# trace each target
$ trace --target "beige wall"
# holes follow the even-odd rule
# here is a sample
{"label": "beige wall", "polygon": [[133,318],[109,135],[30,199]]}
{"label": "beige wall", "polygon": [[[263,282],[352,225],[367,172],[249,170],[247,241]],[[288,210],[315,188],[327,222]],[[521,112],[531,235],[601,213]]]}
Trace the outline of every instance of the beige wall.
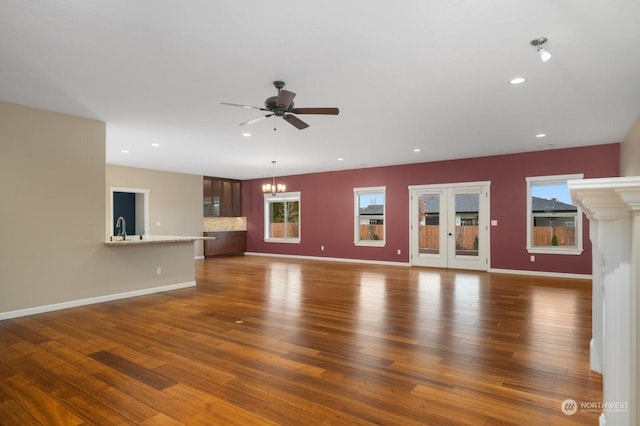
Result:
{"label": "beige wall", "polygon": [[640,116],[638,118],[621,144],[621,176],[640,176]]}
{"label": "beige wall", "polygon": [[[193,282],[195,277],[192,243],[108,247],[103,244],[105,236],[105,123],[97,121],[0,102],[0,317],[8,317],[7,313],[116,294],[147,290],[164,286]],[[162,275],[156,275],[156,266],[162,266]]]}
{"label": "beige wall", "polygon": [[[194,175],[112,165],[106,165],[106,216],[108,221],[110,205],[110,187],[149,189],[149,234],[155,235],[203,236],[203,175]],[[194,256],[203,256],[203,245],[201,241],[196,241],[194,248]]]}

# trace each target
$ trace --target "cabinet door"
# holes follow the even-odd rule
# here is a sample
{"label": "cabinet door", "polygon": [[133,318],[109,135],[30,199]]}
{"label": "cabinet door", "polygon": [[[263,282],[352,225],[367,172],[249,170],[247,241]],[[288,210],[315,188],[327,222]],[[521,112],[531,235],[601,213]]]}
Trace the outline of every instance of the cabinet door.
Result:
{"label": "cabinet door", "polygon": [[222,191],[222,182],[218,179],[212,179],[212,207],[211,216],[221,216]]}
{"label": "cabinet door", "polygon": [[230,232],[227,237],[226,246],[226,252],[234,254],[243,254],[246,250],[246,232],[238,231]]}
{"label": "cabinet door", "polygon": [[215,240],[205,240],[205,256],[238,255],[243,255],[246,250],[246,231],[223,231],[219,232],[204,232],[205,236],[210,237],[215,237]]}
{"label": "cabinet door", "polygon": [[205,217],[212,216],[212,207],[213,203],[212,194],[212,179],[205,177],[203,179],[203,214]]}
{"label": "cabinet door", "polygon": [[221,180],[222,189],[221,210],[220,216],[229,217],[233,216],[233,210],[232,199],[233,201],[232,192],[232,182],[227,180]]}
{"label": "cabinet door", "polygon": [[203,213],[204,217],[221,216],[221,199],[222,189],[221,180],[205,176],[203,179]]}
{"label": "cabinet door", "polygon": [[241,208],[241,182],[233,182],[232,187],[232,216],[236,217],[240,217],[242,213]]}
{"label": "cabinet door", "polygon": [[241,217],[241,181],[203,176],[203,213],[205,217]]}
{"label": "cabinet door", "polygon": [[225,252],[226,246],[226,233],[205,233],[205,236],[214,237],[217,239],[213,240],[205,240],[205,256],[214,256],[226,253]]}

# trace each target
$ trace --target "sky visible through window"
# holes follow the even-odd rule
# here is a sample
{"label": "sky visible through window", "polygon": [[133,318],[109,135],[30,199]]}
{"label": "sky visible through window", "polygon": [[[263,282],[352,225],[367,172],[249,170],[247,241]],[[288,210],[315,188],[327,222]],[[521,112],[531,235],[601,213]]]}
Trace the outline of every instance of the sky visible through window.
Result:
{"label": "sky visible through window", "polygon": [[569,190],[567,185],[532,185],[531,189],[532,193],[532,196],[545,199],[555,199],[559,201],[564,203],[574,205],[571,199]]}
{"label": "sky visible through window", "polygon": [[360,208],[365,208],[370,205],[384,205],[384,197],[382,193],[378,193],[376,194],[361,194],[359,197]]}

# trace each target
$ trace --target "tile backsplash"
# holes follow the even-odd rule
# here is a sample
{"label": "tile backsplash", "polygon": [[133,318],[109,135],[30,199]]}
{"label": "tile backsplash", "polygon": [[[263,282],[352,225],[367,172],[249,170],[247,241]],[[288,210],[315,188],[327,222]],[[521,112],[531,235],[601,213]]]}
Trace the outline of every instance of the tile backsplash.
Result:
{"label": "tile backsplash", "polygon": [[205,217],[203,223],[203,232],[229,231],[246,231],[246,217]]}

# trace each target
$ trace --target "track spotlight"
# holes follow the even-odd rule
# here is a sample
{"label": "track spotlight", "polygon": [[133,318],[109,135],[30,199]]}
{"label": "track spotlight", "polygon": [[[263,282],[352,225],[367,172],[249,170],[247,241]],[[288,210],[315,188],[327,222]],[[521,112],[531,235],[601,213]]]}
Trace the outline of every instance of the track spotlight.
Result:
{"label": "track spotlight", "polygon": [[538,37],[540,38],[533,39],[530,43],[531,45],[536,47],[539,55],[542,62],[546,62],[551,58],[551,54],[542,47],[548,40],[546,37]]}

